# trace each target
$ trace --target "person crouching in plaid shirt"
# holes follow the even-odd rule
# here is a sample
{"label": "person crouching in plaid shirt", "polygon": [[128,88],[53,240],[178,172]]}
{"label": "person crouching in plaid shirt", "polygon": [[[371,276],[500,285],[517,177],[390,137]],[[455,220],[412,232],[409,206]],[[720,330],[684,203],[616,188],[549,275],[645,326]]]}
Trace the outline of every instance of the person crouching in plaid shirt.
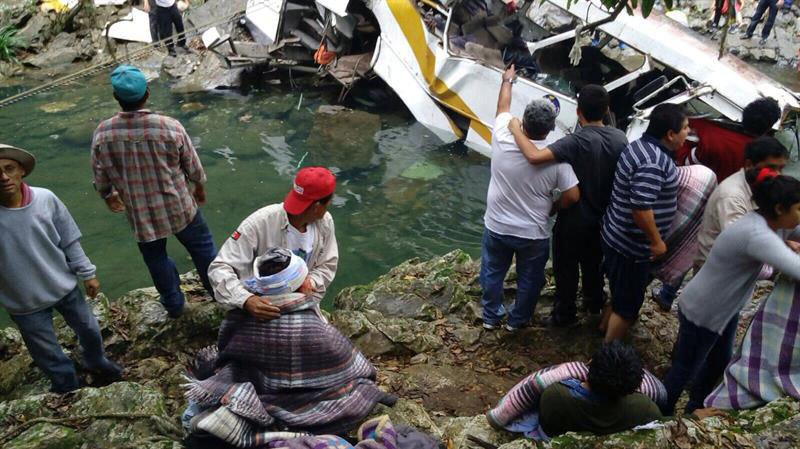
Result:
{"label": "person crouching in plaid shirt", "polygon": [[100,123],[94,134],[91,150],[91,159],[95,188],[104,199],[112,212],[125,212],[138,242],[138,246],[157,290],[162,304],[172,318],[176,318],[183,312],[184,298],[179,286],[180,281],[175,264],[166,251],[166,238],[174,234],[190,254],[205,288],[214,297],[207,274],[209,264],[216,256],[217,252],[211,233],[197,205],[204,205],[206,175],[190,138],[181,124],[177,120],[144,109],[150,94],[146,79],[140,70],[130,65],[120,65],[110,76],[115,98],[119,103],[123,111]]}

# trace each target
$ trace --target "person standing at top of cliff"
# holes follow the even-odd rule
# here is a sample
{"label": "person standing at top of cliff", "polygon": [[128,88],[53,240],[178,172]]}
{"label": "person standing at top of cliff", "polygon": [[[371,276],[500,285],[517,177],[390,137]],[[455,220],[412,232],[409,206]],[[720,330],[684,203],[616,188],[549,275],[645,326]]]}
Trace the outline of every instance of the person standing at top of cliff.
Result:
{"label": "person standing at top of cliff", "polygon": [[180,316],[184,306],[184,297],[179,287],[180,281],[174,261],[166,254],[166,238],[174,234],[189,253],[206,290],[213,295],[207,276],[208,266],[217,253],[212,236],[198,206],[204,204],[206,175],[190,138],[181,124],[177,120],[144,109],[150,94],[144,74],[135,67],[122,64],[111,73],[111,82],[115,98],[123,110],[100,124],[94,133],[91,149],[91,162],[95,187],[112,212],[125,212],[138,242],[138,246],[160,297],[161,303],[172,317]]}
{"label": "person standing at top of cliff", "polygon": [[765,45],[774,25],[777,15],[778,9],[784,6],[784,0],[759,0],[756,9],[746,30],[745,35],[741,38],[744,40],[751,39],[759,22],[760,22],[765,12],[769,11],[766,21],[763,26],[759,43],[761,46]]}
{"label": "person standing at top of cliff", "polygon": [[651,111],[648,127],[642,137],[628,145],[621,155],[617,165],[611,199],[603,220],[601,233],[604,251],[604,264],[609,281],[612,299],[611,308],[606,311],[601,327],[605,327],[605,342],[621,339],[636,318],[644,300],[645,291],[652,278],[651,270],[652,262],[668,252],[663,238],[671,226],[677,207],[678,182],[677,169],[672,158],[675,150],[683,144],[690,130],[686,113],[681,106],[673,104],[660,104]]}
{"label": "person standing at top of cliff", "polygon": [[0,254],[0,303],[17,325],[32,359],[50,380],[52,392],[65,393],[80,387],[74,364],[61,350],[53,324],[53,310],[58,311],[78,338],[85,368],[111,381],[121,378],[123,369],[105,357],[99,325],[77,284],[77,279],[81,280],[88,296],[95,297],[101,286],[96,277],[96,269],[84,252],[80,244],[81,233],[66,207],[49,189],[28,186],[22,179],[33,171],[36,161],[30,152],[0,143]]}
{"label": "person standing at top of cliff", "polygon": [[605,302],[600,229],[601,219],[610,200],[614,174],[619,156],[628,144],[625,134],[617,128],[603,125],[603,117],[609,112],[609,97],[607,91],[600,85],[587,85],[579,92],[577,110],[579,128],[576,132],[544,147],[540,150],[527,139],[518,138],[516,142],[528,161],[534,164],[540,164],[552,161],[569,163],[574,171],[581,186],[581,196],[576,205],[559,211],[553,233],[553,265],[556,285],[555,306],[546,324],[558,326],[567,326],[576,322],[576,300],[580,269],[585,310],[599,314]]}
{"label": "person standing at top of cliff", "polygon": [[308,274],[298,291],[321,300],[335,276],[338,265],[338,248],[332,216],[327,210],[332,200],[336,184],[335,176],[324,167],[305,167],[297,172],[291,189],[281,203],[269,205],[255,211],[242,222],[222,246],[219,253],[209,268],[209,278],[214,288],[216,300],[228,309],[243,309],[258,319],[269,320],[280,317],[280,309],[271,303],[269,297],[252,294],[241,282],[258,274],[254,272],[253,261],[256,256],[263,254],[271,247],[286,248],[304,260],[308,267]]}
{"label": "person standing at top of cliff", "polygon": [[481,254],[480,282],[482,290],[483,327],[490,330],[497,328],[506,314],[503,304],[504,279],[514,256],[516,260],[517,282],[516,300],[508,315],[506,330],[513,331],[528,325],[545,281],[545,267],[550,251],[550,229],[548,218],[554,210],[571,205],[579,199],[578,180],[570,165],[553,163],[537,166],[528,164],[515,141],[515,133],[520,134],[522,140],[532,139],[539,145],[549,145],[548,136],[555,127],[557,112],[554,105],[547,99],[536,99],[526,105],[522,121],[515,119],[510,112],[512,97],[512,85],[516,79],[513,64],[502,76],[492,140],[491,177],[487,195],[487,204]]}
{"label": "person standing at top of cliff", "polygon": [[[178,35],[178,46],[187,52],[185,31],[181,13],[175,0],[154,0],[156,5],[156,18],[158,26],[158,38],[164,39],[170,56],[176,56],[175,44],[172,38],[173,32],[173,25]],[[143,9],[147,12],[151,12],[151,7],[149,1],[145,1]]]}

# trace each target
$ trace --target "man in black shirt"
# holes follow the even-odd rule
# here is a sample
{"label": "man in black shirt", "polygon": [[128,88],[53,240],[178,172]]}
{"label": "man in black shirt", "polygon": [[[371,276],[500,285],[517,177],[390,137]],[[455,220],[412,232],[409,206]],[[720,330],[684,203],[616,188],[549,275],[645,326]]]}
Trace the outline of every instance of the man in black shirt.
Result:
{"label": "man in black shirt", "polygon": [[579,92],[577,110],[580,130],[557,141],[547,148],[539,149],[531,142],[517,142],[530,163],[565,162],[571,165],[582,187],[580,200],[573,206],[559,211],[553,235],[553,265],[556,284],[556,300],[552,316],[547,320],[550,325],[565,326],[576,323],[576,301],[579,278],[579,268],[582,274],[584,306],[591,313],[599,313],[605,303],[600,228],[601,220],[609,201],[618,158],[628,143],[625,134],[617,128],[603,125],[603,119],[609,109],[609,97],[607,91],[600,85],[587,85]]}

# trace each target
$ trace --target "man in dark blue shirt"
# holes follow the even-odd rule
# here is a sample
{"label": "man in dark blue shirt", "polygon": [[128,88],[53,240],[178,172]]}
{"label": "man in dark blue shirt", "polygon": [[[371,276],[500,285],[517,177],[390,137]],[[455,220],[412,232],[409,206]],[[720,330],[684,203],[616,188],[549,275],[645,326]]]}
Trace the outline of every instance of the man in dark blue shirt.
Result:
{"label": "man in dark blue shirt", "polygon": [[650,281],[651,261],[662,257],[667,250],[663,237],[670,227],[676,211],[678,185],[676,169],[672,154],[682,146],[689,132],[688,117],[681,106],[672,104],[662,104],[655,107],[651,113],[649,126],[641,138],[631,143],[622,153],[617,165],[610,203],[603,219],[602,234],[604,254],[604,264],[611,288],[612,302],[603,322],[606,328],[605,342],[621,339],[637,316],[643,302],[646,288]]}

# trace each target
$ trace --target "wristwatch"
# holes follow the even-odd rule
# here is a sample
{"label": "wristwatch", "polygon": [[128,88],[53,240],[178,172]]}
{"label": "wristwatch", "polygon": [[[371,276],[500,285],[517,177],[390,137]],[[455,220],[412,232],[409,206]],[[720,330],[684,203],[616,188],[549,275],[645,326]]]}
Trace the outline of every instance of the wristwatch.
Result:
{"label": "wristwatch", "polygon": [[510,79],[502,78],[503,83],[504,82],[508,82],[509,84],[513,84],[515,83],[517,79],[515,78]]}

